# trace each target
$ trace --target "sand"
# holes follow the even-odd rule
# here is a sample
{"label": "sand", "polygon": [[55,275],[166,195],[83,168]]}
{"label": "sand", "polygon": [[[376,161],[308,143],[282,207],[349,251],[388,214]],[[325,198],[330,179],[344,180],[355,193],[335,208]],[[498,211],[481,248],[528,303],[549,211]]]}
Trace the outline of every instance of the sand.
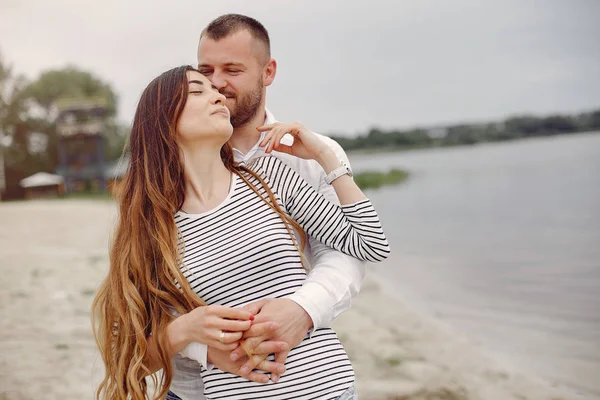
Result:
{"label": "sand", "polygon": [[[39,200],[26,202],[0,203],[0,400],[59,399],[91,399],[102,372],[102,364],[95,347],[90,322],[90,306],[96,288],[106,272],[108,263],[107,251],[110,233],[115,221],[116,206],[112,201],[89,200]],[[370,269],[361,293],[355,300],[352,308],[336,320],[335,327],[351,358],[356,372],[360,399],[454,400],[463,399],[502,400],[567,400],[584,398],[557,384],[517,372],[507,363],[498,359],[474,343],[440,323],[416,312],[410,305],[384,294],[373,278],[374,270]]]}

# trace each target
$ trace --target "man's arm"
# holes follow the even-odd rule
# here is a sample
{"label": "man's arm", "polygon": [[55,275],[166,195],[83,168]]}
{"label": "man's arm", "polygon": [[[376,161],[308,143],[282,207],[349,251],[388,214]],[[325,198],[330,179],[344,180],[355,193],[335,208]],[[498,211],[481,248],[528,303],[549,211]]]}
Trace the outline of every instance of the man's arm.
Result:
{"label": "man's arm", "polygon": [[[287,298],[279,299],[269,299],[256,315],[257,322],[270,320],[276,322],[279,327],[275,336],[258,338],[258,340],[278,340],[286,342],[291,349],[299,344],[309,330],[329,326],[338,315],[350,307],[352,298],[359,292],[365,273],[365,264],[330,248],[314,240],[309,240],[312,249],[311,266],[307,279],[301,288]],[[331,202],[340,204],[333,187],[325,182],[325,174],[321,167],[316,165],[320,172],[319,184],[316,189],[324,195]],[[333,140],[319,135],[334,151],[340,160],[350,164],[344,150]],[[243,349],[239,348],[232,352],[231,357],[233,361],[242,358],[245,354]],[[284,363],[288,352],[280,352],[276,358],[276,362]],[[245,338],[258,337],[251,328],[244,336]],[[250,359],[245,366],[252,369],[256,366]],[[274,373],[271,380],[277,380],[278,376]]]}
{"label": "man's arm", "polygon": [[[313,264],[303,285],[293,294],[287,297],[299,305],[310,317],[312,329],[330,327],[333,321],[343,312],[350,308],[352,298],[358,294],[365,275],[365,266],[363,262],[334,250],[314,240],[310,240],[313,255],[312,260]],[[297,318],[302,319],[301,314]]]}
{"label": "man's arm", "polygon": [[[312,255],[312,264],[306,280],[302,287],[288,298],[299,304],[309,315],[313,323],[313,329],[329,327],[338,315],[350,308],[352,298],[359,293],[366,271],[364,262],[334,250],[316,240],[309,238]],[[333,187],[325,182],[325,172],[321,170],[318,190],[328,201],[339,205],[340,203]],[[349,158],[339,144],[331,138],[317,134],[335,153],[338,159],[350,166]]]}

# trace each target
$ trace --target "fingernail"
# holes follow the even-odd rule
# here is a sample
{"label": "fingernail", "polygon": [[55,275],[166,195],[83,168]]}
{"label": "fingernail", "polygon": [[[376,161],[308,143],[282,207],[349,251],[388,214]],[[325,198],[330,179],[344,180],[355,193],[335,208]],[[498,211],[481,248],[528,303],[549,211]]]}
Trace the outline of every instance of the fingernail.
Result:
{"label": "fingernail", "polygon": [[232,361],[236,361],[238,359],[238,355],[235,353],[231,353],[230,357]]}
{"label": "fingernail", "polygon": [[271,375],[271,376],[270,380],[275,383],[279,380],[279,377],[275,375]]}
{"label": "fingernail", "polygon": [[285,368],[283,367],[279,367],[278,366],[277,371],[282,374],[283,373],[285,372]]}
{"label": "fingernail", "polygon": [[241,371],[243,374],[247,374],[249,371],[249,367],[245,366],[241,368]]}

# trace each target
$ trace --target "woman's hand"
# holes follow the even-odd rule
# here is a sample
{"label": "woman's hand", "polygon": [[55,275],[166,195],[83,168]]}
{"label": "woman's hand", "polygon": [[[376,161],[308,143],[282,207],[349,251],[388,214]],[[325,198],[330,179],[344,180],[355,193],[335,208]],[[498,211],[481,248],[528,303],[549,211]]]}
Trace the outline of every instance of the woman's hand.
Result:
{"label": "woman's hand", "polygon": [[223,351],[230,351],[238,347],[239,341],[242,337],[243,333],[251,327],[253,318],[252,313],[240,308],[234,308],[218,305],[210,305],[196,308],[190,312],[179,317],[175,321],[174,328],[179,330],[179,334],[184,337],[186,343],[199,342]]}
{"label": "woman's hand", "polygon": [[[266,154],[274,150],[293,155],[300,158],[319,160],[327,152],[331,151],[328,145],[321,140],[311,131],[298,122],[290,123],[283,123],[277,122],[273,124],[265,125],[256,128],[261,132],[267,131],[265,138],[261,141],[260,146],[266,146]],[[281,143],[282,137],[288,133],[294,137],[294,143],[290,146]]]}

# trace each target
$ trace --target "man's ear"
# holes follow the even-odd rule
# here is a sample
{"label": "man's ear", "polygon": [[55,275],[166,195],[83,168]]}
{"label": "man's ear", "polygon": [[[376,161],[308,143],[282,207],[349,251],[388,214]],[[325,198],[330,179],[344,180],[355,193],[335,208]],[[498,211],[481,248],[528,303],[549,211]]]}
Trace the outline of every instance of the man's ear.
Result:
{"label": "man's ear", "polygon": [[271,85],[275,78],[276,74],[277,67],[277,63],[275,59],[270,59],[264,68],[263,73],[263,83],[265,87]]}

